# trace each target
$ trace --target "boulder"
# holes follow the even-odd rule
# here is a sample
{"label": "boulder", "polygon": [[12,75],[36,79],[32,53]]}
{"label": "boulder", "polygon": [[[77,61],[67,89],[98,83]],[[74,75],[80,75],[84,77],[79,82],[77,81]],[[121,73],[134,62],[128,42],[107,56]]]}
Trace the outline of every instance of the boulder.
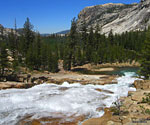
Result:
{"label": "boulder", "polygon": [[132,101],[134,101],[141,102],[143,97],[145,97],[144,92],[145,91],[138,90],[137,92],[132,95],[131,96]]}
{"label": "boulder", "polygon": [[31,83],[36,84],[41,84],[48,81],[49,79],[47,77],[41,76],[43,77],[32,77],[31,79]]}
{"label": "boulder", "polygon": [[141,89],[145,90],[150,89],[150,81],[142,80],[136,80],[134,83],[135,88],[137,89]]}

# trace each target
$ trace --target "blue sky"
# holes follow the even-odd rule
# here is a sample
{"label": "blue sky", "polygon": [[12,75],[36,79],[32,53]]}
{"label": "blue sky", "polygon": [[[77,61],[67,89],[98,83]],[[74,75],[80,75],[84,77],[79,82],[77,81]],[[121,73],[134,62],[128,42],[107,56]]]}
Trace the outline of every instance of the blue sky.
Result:
{"label": "blue sky", "polygon": [[17,27],[23,27],[23,25],[26,19],[26,17],[29,17],[31,22],[34,26],[34,29],[39,31],[41,33],[54,33],[60,31],[65,30],[70,28],[70,23],[73,17],[77,17],[78,14],[84,7],[89,6],[107,3],[130,3],[139,2],[139,0],[0,0],[1,5],[0,10],[0,24],[1,24],[5,27],[7,27],[12,28],[14,25],[14,21],[16,17],[17,23]]}

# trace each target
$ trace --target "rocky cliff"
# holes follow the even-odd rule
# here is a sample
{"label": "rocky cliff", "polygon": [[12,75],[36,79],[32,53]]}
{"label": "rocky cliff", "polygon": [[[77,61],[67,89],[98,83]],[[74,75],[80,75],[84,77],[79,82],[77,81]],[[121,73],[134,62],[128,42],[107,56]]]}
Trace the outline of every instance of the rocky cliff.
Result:
{"label": "rocky cliff", "polygon": [[78,30],[81,31],[82,25],[85,21],[86,25],[87,29],[88,29],[92,26],[94,29],[98,23],[101,27],[102,33],[108,34],[112,28],[113,33],[120,33],[133,30],[144,30],[145,28],[146,27],[150,25],[150,0],[141,0],[141,2],[140,3],[126,4],[115,4],[111,3],[102,5],[93,6],[84,8],[79,14],[78,17]]}

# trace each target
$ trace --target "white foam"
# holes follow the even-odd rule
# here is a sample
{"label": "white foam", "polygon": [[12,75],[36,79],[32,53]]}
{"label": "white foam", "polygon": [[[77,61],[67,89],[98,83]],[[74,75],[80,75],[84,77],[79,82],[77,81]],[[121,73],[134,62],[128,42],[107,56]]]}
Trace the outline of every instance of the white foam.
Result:
{"label": "white foam", "polygon": [[[118,84],[102,85],[91,85],[93,84],[86,85],[82,85],[78,83],[72,84],[70,84],[66,82],[61,85],[51,84],[44,84],[35,86],[29,89],[15,89],[1,90],[0,93],[0,124],[4,124],[2,125],[9,124],[15,124],[22,118],[28,114],[32,114],[34,116],[31,118],[38,118],[50,116],[55,118],[62,114],[68,117],[72,115],[76,115],[77,116],[81,115],[85,115],[88,117],[99,117],[103,115],[105,113],[102,111],[97,111],[96,109],[100,107],[110,107],[114,101],[116,101],[118,97],[127,96],[129,90],[130,91],[136,91],[136,89],[132,87],[130,87],[131,85],[137,78],[131,77],[136,75],[135,74],[129,72],[124,74],[126,75],[121,77],[117,78]],[[95,89],[99,89],[98,88],[111,91],[115,94],[111,94],[106,92],[100,92]]]}

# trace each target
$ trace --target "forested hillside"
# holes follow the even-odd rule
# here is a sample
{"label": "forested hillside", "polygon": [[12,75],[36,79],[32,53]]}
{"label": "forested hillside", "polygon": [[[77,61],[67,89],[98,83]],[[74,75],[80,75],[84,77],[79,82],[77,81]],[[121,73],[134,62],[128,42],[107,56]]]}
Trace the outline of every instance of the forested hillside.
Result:
{"label": "forested hillside", "polygon": [[147,29],[143,31],[133,31],[127,32],[120,34],[113,34],[111,30],[107,37],[101,33],[101,28],[97,24],[95,32],[91,26],[90,32],[87,32],[86,24],[83,23],[81,32],[77,32],[77,21],[75,18],[72,20],[71,29],[69,34],[65,36],[53,35],[47,37],[43,37],[38,33],[33,32],[34,28],[28,17],[24,25],[22,33],[18,35],[16,28],[6,35],[3,34],[3,28],[0,29],[0,60],[1,76],[5,76],[9,70],[16,72],[20,70],[20,67],[24,67],[31,70],[47,71],[54,72],[59,72],[58,65],[58,60],[63,60],[63,65],[65,70],[71,70],[71,66],[72,67],[89,63],[98,64],[107,63],[122,62],[126,62],[139,61],[141,56],[142,47],[146,37]]}
{"label": "forested hillside", "polygon": [[120,34],[113,34],[111,30],[107,37],[103,34],[101,34],[101,29],[98,24],[94,33],[92,26],[89,33],[87,33],[86,25],[85,22],[83,23],[81,33],[76,32],[77,24],[77,20],[73,19],[72,21],[72,25],[70,33],[68,38],[68,42],[66,42],[66,46],[65,49],[66,49],[64,57],[64,68],[69,70],[71,69],[71,65],[75,66],[78,65],[82,65],[86,63],[92,63],[97,64],[102,63],[125,62],[139,61],[140,59],[140,55],[143,44],[145,40],[145,34],[148,30],[142,31],[132,31],[123,33],[119,35]]}
{"label": "forested hillside", "polygon": [[38,33],[33,32],[33,26],[30,22],[29,18],[28,17],[24,25],[23,32],[20,34],[17,33],[17,29],[14,30],[16,31],[15,33],[13,29],[10,34],[9,32],[7,35],[4,35],[3,32],[3,28],[0,29],[0,60],[1,76],[5,75],[8,70],[12,70],[15,72],[19,70],[21,66],[22,67],[25,67],[30,69],[31,70],[47,70],[51,72],[57,72],[58,70],[58,52],[57,45],[52,43],[56,42],[53,39],[54,36],[53,36],[49,38],[51,42],[45,42],[47,41],[45,37],[40,37],[42,36]]}

